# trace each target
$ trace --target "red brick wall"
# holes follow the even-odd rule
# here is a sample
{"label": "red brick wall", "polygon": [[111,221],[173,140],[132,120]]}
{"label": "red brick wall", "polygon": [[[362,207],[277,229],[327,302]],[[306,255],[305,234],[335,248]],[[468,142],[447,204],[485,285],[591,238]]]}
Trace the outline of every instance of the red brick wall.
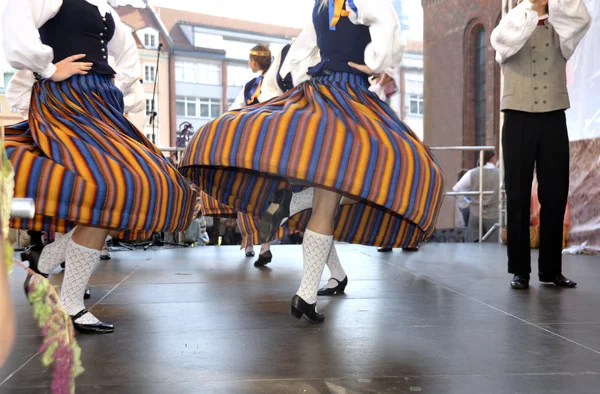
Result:
{"label": "red brick wall", "polygon": [[[483,26],[486,30],[488,46],[487,57],[487,118],[487,143],[496,146],[499,123],[499,76],[494,58],[495,53],[489,44],[489,38],[501,15],[501,0],[423,0],[424,16],[424,71],[425,75],[424,92],[425,113],[424,120],[424,142],[431,146],[473,145],[475,141],[474,118],[473,61],[474,49],[470,34],[477,25]],[[436,151],[435,154],[445,173],[447,181],[447,189],[451,189],[461,168],[473,166],[473,154],[469,155],[458,152],[442,152]],[[454,227],[454,199],[447,198],[438,222],[438,228]]]}

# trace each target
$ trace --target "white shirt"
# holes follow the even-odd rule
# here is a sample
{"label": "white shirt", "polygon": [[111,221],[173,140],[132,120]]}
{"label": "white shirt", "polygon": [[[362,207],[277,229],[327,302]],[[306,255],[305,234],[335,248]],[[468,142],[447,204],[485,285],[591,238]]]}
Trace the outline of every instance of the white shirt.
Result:
{"label": "white shirt", "polygon": [[[35,81],[33,73],[38,73],[44,78],[50,78],[56,70],[56,66],[52,63],[54,55],[52,49],[41,42],[38,29],[57,14],[63,4],[62,0],[9,0],[2,18],[3,38],[3,43],[6,59],[12,67],[18,70],[11,80],[7,88],[6,95],[11,106],[20,110],[22,114],[27,114],[30,103],[31,89]],[[91,4],[97,6],[100,14],[111,13],[115,22],[115,32],[113,37],[107,45],[108,55],[114,57],[116,74],[115,79],[116,86],[124,93],[125,112],[140,112],[145,107],[145,98],[142,85],[139,80],[141,72],[137,47],[129,29],[121,21],[118,15],[106,0],[85,0]]]}
{"label": "white shirt", "polygon": [[559,36],[561,51],[566,61],[571,57],[580,41],[585,35],[591,24],[591,18],[583,0],[552,0],[548,1],[549,15],[540,17],[537,11],[532,10],[532,4],[530,0],[524,0],[503,17],[499,24],[493,31],[491,37],[491,43],[496,52],[496,62],[502,63],[520,51],[536,29],[539,20],[547,19]]}
{"label": "white shirt", "polygon": [[[453,188],[454,193],[455,192],[462,192],[469,191],[470,187],[471,179],[471,175],[475,169],[471,169],[463,176]],[[495,164],[490,163],[486,163],[483,168],[486,169],[492,169],[496,168]]]}
{"label": "white shirt", "polygon": [[[346,10],[351,14],[347,17],[353,24],[368,26],[372,41],[367,46],[365,50],[365,64],[376,74],[380,74],[400,65],[404,50],[401,27],[392,4],[389,0],[353,0],[353,4],[358,11],[357,13],[346,3]],[[292,76],[293,84],[295,86],[311,78],[307,74],[308,68],[319,63],[320,59],[316,33],[312,20],[302,31],[293,44],[280,70],[280,76],[284,77],[290,72]]]}

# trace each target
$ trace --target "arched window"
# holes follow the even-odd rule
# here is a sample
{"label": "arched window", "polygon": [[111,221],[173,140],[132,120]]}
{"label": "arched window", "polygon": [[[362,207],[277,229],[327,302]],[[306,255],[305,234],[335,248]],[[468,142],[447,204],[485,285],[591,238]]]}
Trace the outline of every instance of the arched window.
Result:
{"label": "arched window", "polygon": [[486,113],[486,101],[487,89],[486,85],[487,59],[486,52],[487,48],[486,41],[486,31],[483,27],[475,34],[474,47],[473,67],[474,85],[474,111],[475,141],[475,145],[486,145],[486,126],[487,122]]}

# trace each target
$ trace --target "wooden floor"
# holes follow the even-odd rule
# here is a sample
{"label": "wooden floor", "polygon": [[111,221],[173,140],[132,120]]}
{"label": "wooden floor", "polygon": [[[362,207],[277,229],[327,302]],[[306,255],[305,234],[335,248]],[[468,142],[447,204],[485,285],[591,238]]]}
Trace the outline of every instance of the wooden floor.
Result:
{"label": "wooden floor", "polygon": [[[511,291],[506,271],[504,247],[497,245],[431,244],[412,254],[397,250],[388,254],[378,254],[375,248],[338,244],[339,254],[350,280],[345,296],[319,299],[318,304],[327,319],[319,326],[291,317],[289,303],[299,284],[303,266],[300,246],[274,246],[274,262],[265,269],[258,269],[235,247],[172,249],[113,253],[113,261],[104,262],[92,279],[92,298],[87,304],[99,318],[116,326],[114,334],[99,336],[78,336],[85,372],[77,381],[77,393],[177,394],[186,393],[435,393],[596,393],[600,391],[600,259],[596,257],[565,256],[564,273],[579,283],[579,289],[559,289],[533,281],[529,291]],[[24,272],[16,267],[10,281],[18,319],[18,336],[12,356],[0,373],[0,394],[27,394],[48,393],[51,372],[43,370],[37,351],[41,341],[21,289]],[[58,271],[51,281],[59,284],[63,274]]]}

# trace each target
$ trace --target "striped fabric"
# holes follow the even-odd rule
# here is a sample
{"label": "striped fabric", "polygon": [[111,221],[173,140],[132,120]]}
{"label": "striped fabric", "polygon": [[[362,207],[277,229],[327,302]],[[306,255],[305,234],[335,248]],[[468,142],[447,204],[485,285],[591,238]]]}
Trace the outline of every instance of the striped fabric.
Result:
{"label": "striped fabric", "polygon": [[[268,207],[268,194],[284,186],[298,192],[302,188],[291,183],[311,184],[332,189],[359,200],[357,204],[341,207],[336,218],[335,238],[340,241],[369,245],[399,247],[416,247],[432,236],[443,198],[444,182],[442,171],[431,153],[413,133],[401,122],[390,108],[369,91],[367,81],[355,74],[333,73],[327,76],[317,77],[268,102],[227,113],[202,127],[190,142],[181,163],[180,170],[214,198],[236,210],[258,217]],[[305,220],[293,220],[286,226],[291,230],[304,230]]]}
{"label": "striped fabric", "polygon": [[15,197],[34,198],[36,206],[36,216],[32,220],[14,219],[10,225],[14,228],[26,228],[40,231],[67,232],[77,223],[114,229],[129,230],[130,237],[146,237],[151,230],[172,232],[187,229],[193,217],[197,192],[193,190],[189,182],[172,167],[157,148],[127,120],[123,113],[123,95],[114,85],[109,77],[96,74],[78,75],[59,83],[45,80],[35,83],[28,121],[8,128],[5,146],[9,157],[15,168]]}

